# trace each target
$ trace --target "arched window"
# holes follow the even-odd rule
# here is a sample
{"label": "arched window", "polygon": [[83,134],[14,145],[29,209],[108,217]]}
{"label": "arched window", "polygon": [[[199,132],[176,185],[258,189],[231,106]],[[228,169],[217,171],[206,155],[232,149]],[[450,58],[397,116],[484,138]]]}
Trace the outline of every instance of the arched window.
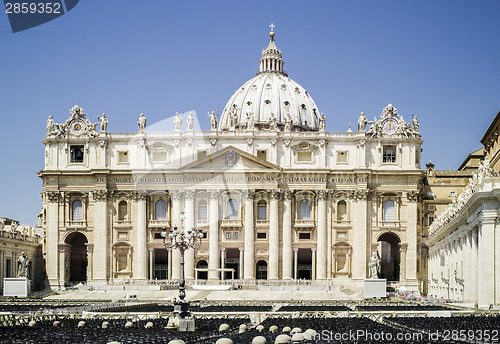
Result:
{"label": "arched window", "polygon": [[119,221],[123,221],[127,220],[127,215],[128,211],[127,202],[123,200],[119,202],[118,207],[118,219]]}
{"label": "arched window", "polygon": [[227,219],[238,219],[238,203],[236,199],[229,199],[227,202]]}
{"label": "arched window", "polygon": [[266,201],[262,200],[260,200],[257,207],[258,211],[257,216],[257,220],[262,221],[263,221],[267,220],[267,205]]}
{"label": "arched window", "polygon": [[155,204],[155,219],[158,220],[166,220],[167,206],[166,201],[162,199],[159,199]]}
{"label": "arched window", "polygon": [[309,200],[305,199],[304,199],[300,201],[299,206],[299,220],[309,220],[310,218],[310,204]]}
{"label": "arched window", "polygon": [[75,200],[72,204],[72,221],[83,221],[83,209],[82,202],[79,200]]}
{"label": "arched window", "polygon": [[395,208],[394,203],[392,200],[388,200],[384,202],[384,213],[383,215],[384,221],[395,221]]}
{"label": "arched window", "polygon": [[207,206],[207,202],[203,200],[200,200],[198,204],[198,220],[203,221],[209,220],[208,219]]}
{"label": "arched window", "polygon": [[343,200],[342,200],[337,203],[337,220],[340,221],[347,220],[347,206],[345,201]]}

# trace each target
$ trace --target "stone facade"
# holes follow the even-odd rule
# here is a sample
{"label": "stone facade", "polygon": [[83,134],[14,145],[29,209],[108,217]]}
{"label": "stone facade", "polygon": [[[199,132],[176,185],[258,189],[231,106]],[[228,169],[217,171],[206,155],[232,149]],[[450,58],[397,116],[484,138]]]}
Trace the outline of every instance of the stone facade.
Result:
{"label": "stone facade", "polygon": [[181,210],[186,213],[185,228],[201,228],[205,235],[200,249],[186,251],[186,278],[217,280],[231,277],[217,269],[232,268],[236,279],[253,281],[257,279],[280,280],[304,279],[337,283],[359,289],[368,273],[368,260],[374,251],[382,258],[382,277],[417,291],[417,249],[420,244],[418,210],[424,173],[420,168],[421,139],[417,119],[408,124],[390,103],[372,122],[361,114],[357,132],[330,133],[325,131],[325,116],[318,111],[309,94],[290,79],[283,69],[284,62],[272,34],[269,46],[263,52],[258,76],[243,85],[229,101],[219,121],[214,113],[210,114],[211,131],[194,130],[192,114],[178,114],[173,118],[174,130],[153,131],[146,128],[146,116],[140,115],[137,133],[116,134],[107,132],[108,121],[92,124],[79,106],[73,108],[68,119],[60,125],[48,119],[45,143],[45,168],[38,174],[43,180],[43,200],[47,271],[49,286],[58,287],[82,281],[95,284],[117,282],[130,279],[136,282],[158,279],[179,279],[179,251],[166,251],[159,233],[181,225],[179,218]]}

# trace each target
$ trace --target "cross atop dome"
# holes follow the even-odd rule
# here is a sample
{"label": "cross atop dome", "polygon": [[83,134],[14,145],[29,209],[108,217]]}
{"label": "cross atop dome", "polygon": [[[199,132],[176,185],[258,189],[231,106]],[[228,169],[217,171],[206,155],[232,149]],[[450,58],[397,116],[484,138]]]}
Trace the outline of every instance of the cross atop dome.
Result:
{"label": "cross atop dome", "polygon": [[275,36],[274,30],[275,26],[272,22],[269,26],[271,29],[270,35],[273,40],[274,34]]}

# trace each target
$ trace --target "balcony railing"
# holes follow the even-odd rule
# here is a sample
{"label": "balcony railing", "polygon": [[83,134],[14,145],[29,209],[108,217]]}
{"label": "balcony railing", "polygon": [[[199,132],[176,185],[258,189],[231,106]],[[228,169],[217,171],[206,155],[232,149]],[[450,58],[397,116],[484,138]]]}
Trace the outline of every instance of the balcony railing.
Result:
{"label": "balcony railing", "polygon": [[304,219],[302,220],[295,220],[295,222],[294,227],[297,229],[308,229],[315,228],[316,226],[316,224],[314,220],[310,219]]}
{"label": "balcony railing", "polygon": [[132,221],[130,220],[118,220],[114,222],[114,226],[117,227],[131,227],[132,225]]}
{"label": "balcony railing", "polygon": [[86,221],[68,221],[68,227],[79,228],[85,227],[87,226]]}
{"label": "balcony railing", "polygon": [[223,227],[242,227],[242,224],[240,219],[223,219],[221,225]]}
{"label": "balcony railing", "polygon": [[156,228],[169,228],[171,225],[169,220],[150,220],[149,223],[149,227]]}

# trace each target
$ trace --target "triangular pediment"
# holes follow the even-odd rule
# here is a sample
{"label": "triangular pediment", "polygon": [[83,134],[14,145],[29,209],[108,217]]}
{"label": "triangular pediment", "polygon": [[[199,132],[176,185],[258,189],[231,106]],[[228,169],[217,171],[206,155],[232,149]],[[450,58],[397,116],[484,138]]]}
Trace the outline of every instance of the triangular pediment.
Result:
{"label": "triangular pediment", "polygon": [[184,172],[225,172],[229,171],[242,172],[280,172],[281,168],[276,165],[258,158],[255,156],[232,146],[228,146],[214,153],[181,167],[180,170]]}

